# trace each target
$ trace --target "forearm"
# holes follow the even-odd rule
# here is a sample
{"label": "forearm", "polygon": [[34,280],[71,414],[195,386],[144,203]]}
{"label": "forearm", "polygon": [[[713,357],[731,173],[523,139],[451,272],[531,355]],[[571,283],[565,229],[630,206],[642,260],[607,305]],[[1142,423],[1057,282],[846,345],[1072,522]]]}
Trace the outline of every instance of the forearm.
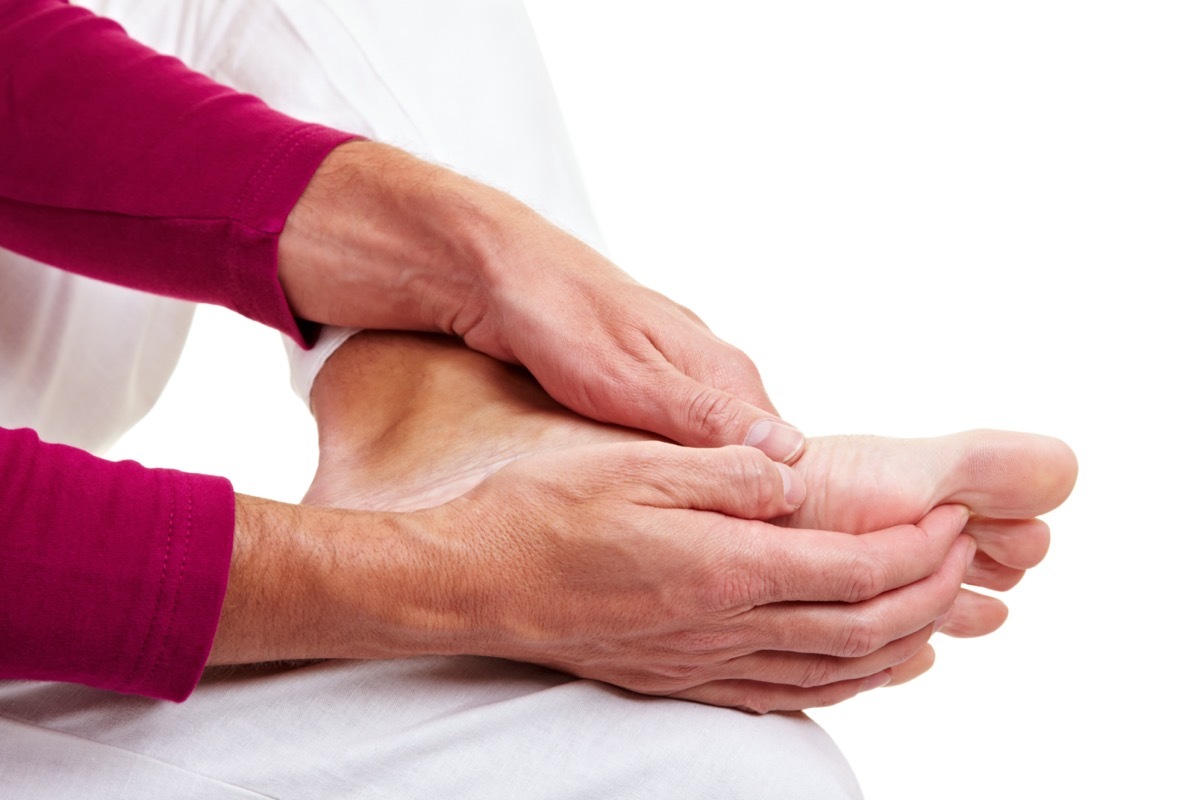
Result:
{"label": "forearm", "polygon": [[279,276],[291,306],[303,318],[329,324],[371,329],[440,332],[464,338],[470,346],[507,361],[517,360],[502,327],[520,322],[506,317],[506,307],[527,303],[553,305],[557,289],[590,300],[594,282],[617,288],[637,285],[615,265],[508,194],[387,145],[371,142],[351,142],[337,148],[321,165],[290,215],[280,239]]}
{"label": "forearm", "polygon": [[215,630],[228,572],[234,523],[233,494],[227,480],[169,470],[145,468],[133,462],[108,462],[74,448],[40,442],[32,430],[0,431],[0,611],[0,678],[67,681],[174,700],[186,698],[198,680]]}
{"label": "forearm", "polygon": [[445,594],[454,556],[448,543],[412,516],[292,505],[241,495],[237,496],[236,529],[228,585],[208,664],[229,664],[309,658],[388,658],[460,651],[470,624],[461,612],[464,597]]}
{"label": "forearm", "polygon": [[278,114],[256,98],[219,85],[173,59],[156,53],[130,39],[115,23],[58,0],[15,0],[0,6],[0,173],[0,245],[46,263],[103,280],[161,294],[224,305],[294,336],[299,335],[276,276],[276,243],[287,216],[318,165],[334,147],[352,136]]}
{"label": "forearm", "polygon": [[290,215],[280,240],[280,278],[292,307],[306,319],[354,327],[461,333],[482,313],[483,283],[501,238],[506,216],[524,207],[507,195],[389,146],[370,142],[357,142],[340,146],[324,161]]}
{"label": "forearm", "polygon": [[558,403],[591,419],[643,430],[689,445],[751,444],[776,460],[793,463],[803,450],[803,435],[778,420],[751,360],[708,330],[693,313],[641,285],[598,252],[558,228],[511,196],[386,146],[368,142],[344,144],[323,163],[288,220],[280,241],[280,278],[291,306],[302,316],[323,323],[370,329],[442,332],[460,337],[469,347],[497,359],[522,364]]}

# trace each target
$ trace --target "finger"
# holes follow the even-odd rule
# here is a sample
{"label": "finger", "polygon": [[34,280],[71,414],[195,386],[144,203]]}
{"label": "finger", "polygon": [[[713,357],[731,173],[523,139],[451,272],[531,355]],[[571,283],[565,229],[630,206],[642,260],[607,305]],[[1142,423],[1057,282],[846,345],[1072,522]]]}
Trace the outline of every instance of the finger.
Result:
{"label": "finger", "polygon": [[727,447],[707,449],[686,448],[663,443],[646,443],[639,446],[641,450],[638,463],[627,465],[628,475],[641,495],[643,504],[714,512],[743,519],[767,520],[793,511],[804,499],[805,485],[793,468],[772,461],[762,453],[750,447]]}
{"label": "finger", "polygon": [[[773,414],[731,393],[697,381],[673,369],[658,383],[653,401],[658,407],[653,411],[654,431],[684,445],[694,447],[716,447],[733,444],[743,444],[754,447],[778,462],[792,464],[798,460],[804,449],[805,439],[802,433]],[[639,427],[645,427],[648,420],[638,420]]]}
{"label": "finger", "polygon": [[1032,568],[1042,561],[1048,551],[1050,543],[1050,531],[1047,524],[1037,519],[998,519],[979,517],[970,519],[964,531],[975,537],[981,551],[1002,565],[1020,570]]}
{"label": "finger", "polygon": [[853,658],[865,657],[892,642],[919,631],[949,611],[959,593],[962,580],[975,549],[974,542],[968,537],[959,537],[941,565],[931,576],[859,603],[781,603],[762,606],[743,613],[737,620],[745,626],[746,646],[759,650],[779,650]]}
{"label": "finger", "polygon": [[889,671],[892,677],[887,685],[892,686],[900,685],[912,680],[931,669],[935,662],[935,649],[927,642],[916,654],[905,662],[892,667]]}
{"label": "finger", "polygon": [[964,589],[960,589],[939,632],[958,638],[968,638],[986,635],[995,631],[1004,623],[1008,615],[1007,606],[999,599]]}
{"label": "finger", "polygon": [[715,680],[740,679],[810,688],[868,677],[905,662],[917,655],[926,645],[933,632],[933,625],[928,625],[917,632],[889,643],[878,650],[862,658],[840,658],[832,656],[795,653],[780,651],[758,651],[729,661],[714,669],[711,676]]}
{"label": "finger", "polygon": [[646,331],[649,342],[673,368],[702,383],[725,391],[777,417],[779,413],[768,396],[757,366],[743,351],[716,337],[700,319],[688,309],[675,304],[688,318],[701,326],[711,339],[707,346],[698,346],[693,331],[665,324],[654,332]]}
{"label": "finger", "polygon": [[806,709],[829,706],[851,698],[861,693],[887,684],[892,677],[886,671],[864,678],[810,688],[743,680],[713,681],[669,696],[761,714],[779,711],[801,711]]}
{"label": "finger", "polygon": [[1014,569],[999,563],[982,551],[978,551],[967,573],[965,580],[965,584],[983,587],[995,591],[1006,591],[1014,587],[1025,574],[1025,570]]}
{"label": "finger", "polygon": [[967,519],[967,511],[961,506],[943,506],[934,509],[915,525],[905,525],[855,536],[833,532],[789,529],[765,525],[752,537],[740,537],[734,542],[738,549],[725,556],[731,581],[741,577],[752,594],[745,599],[753,606],[790,601],[831,601],[857,603],[909,585],[931,576],[941,567]]}

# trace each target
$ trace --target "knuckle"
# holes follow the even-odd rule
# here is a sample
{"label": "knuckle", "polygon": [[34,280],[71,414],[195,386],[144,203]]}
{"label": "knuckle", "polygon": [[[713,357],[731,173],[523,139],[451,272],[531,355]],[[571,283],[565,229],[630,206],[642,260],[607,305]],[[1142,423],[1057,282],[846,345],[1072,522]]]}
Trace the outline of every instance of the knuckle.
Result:
{"label": "knuckle", "polygon": [[632,676],[624,676],[614,679],[610,679],[614,684],[633,692],[651,696],[655,696],[668,694],[672,691],[667,682],[656,676],[636,675]]}
{"label": "knuckle", "polygon": [[885,643],[877,625],[867,619],[856,619],[840,632],[834,655],[844,658],[859,658],[869,655],[877,650]]}
{"label": "knuckle", "polygon": [[835,657],[823,656],[816,656],[809,661],[801,675],[799,685],[803,688],[811,688],[820,687],[840,681],[843,662]]}
{"label": "knuckle", "polygon": [[753,577],[743,570],[728,570],[723,574],[717,575],[710,580],[710,589],[706,592],[704,606],[718,611],[741,610],[754,606],[754,598],[758,595],[756,581]]}
{"label": "knuckle", "polygon": [[731,699],[730,706],[745,712],[758,715],[764,715],[775,709],[764,691],[750,684],[746,685],[739,685]]}
{"label": "knuckle", "polygon": [[672,485],[676,480],[671,467],[675,462],[676,446],[663,442],[651,442],[630,443],[597,448],[590,452],[593,483],[603,488],[616,488],[625,489],[631,486],[662,487]]}
{"label": "knuckle", "polygon": [[700,609],[705,613],[727,621],[734,615],[747,611],[763,602],[763,598],[771,596],[776,590],[776,582],[770,572],[762,564],[743,554],[743,549],[749,549],[745,543],[735,542],[727,546],[712,548],[711,552],[698,557],[704,559],[697,600]]}
{"label": "knuckle", "polygon": [[669,301],[675,308],[680,313],[691,322],[701,327],[708,331],[708,327],[703,321],[701,317],[690,308],[674,301]]}
{"label": "knuckle", "polygon": [[728,428],[735,414],[734,399],[718,390],[711,389],[697,393],[691,400],[686,413],[686,420],[691,430],[700,436],[703,440],[712,442],[719,441],[723,432]]}
{"label": "knuckle", "polygon": [[676,662],[675,663],[663,665],[653,679],[659,693],[672,693],[685,690],[704,682],[707,670],[704,666],[693,663]]}
{"label": "knuckle", "polygon": [[689,631],[679,636],[677,646],[680,653],[687,657],[695,658],[723,652],[727,649],[730,643],[728,633],[724,631]]}
{"label": "knuckle", "polygon": [[742,350],[732,345],[725,344],[728,349],[727,360],[732,369],[736,370],[739,374],[755,381],[761,380],[760,372],[752,359]]}
{"label": "knuckle", "polygon": [[889,582],[887,565],[877,556],[867,551],[860,551],[853,560],[848,570],[846,570],[843,585],[839,599],[848,603],[858,603],[875,597],[886,591]]}
{"label": "knuckle", "polygon": [[708,681],[711,670],[708,666],[695,660],[674,659],[660,661],[652,665],[644,666],[639,673],[621,681],[621,685],[636,692],[651,695],[669,695],[687,691]]}
{"label": "knuckle", "polygon": [[778,494],[781,481],[777,470],[766,455],[752,448],[740,446],[731,446],[724,449],[728,452],[727,479],[730,485],[736,487],[739,496],[747,499],[758,509],[770,507]]}

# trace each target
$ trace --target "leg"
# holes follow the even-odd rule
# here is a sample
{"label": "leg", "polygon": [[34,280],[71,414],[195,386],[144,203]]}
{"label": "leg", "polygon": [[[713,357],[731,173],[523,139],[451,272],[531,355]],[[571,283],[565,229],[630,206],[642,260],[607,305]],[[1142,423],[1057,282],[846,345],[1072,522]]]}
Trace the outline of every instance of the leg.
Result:
{"label": "leg", "polygon": [[[198,786],[196,796],[311,798],[347,797],[568,798],[641,796],[660,798],[852,798],[860,795],[850,768],[826,734],[804,714],[753,716],[738,711],[639,695],[537,667],[495,659],[430,657],[391,661],[335,662],[213,671],[185,704],[173,705],[67,685],[0,683],[0,738],[22,736],[20,770],[0,771],[0,794],[25,797],[64,795],[57,742],[69,742],[78,759],[71,764],[71,779],[107,790],[120,785],[125,797],[161,798],[163,785]],[[407,506],[434,504],[458,493],[498,464],[532,451],[591,442],[598,430],[555,407],[521,373],[440,338],[363,333],[336,353],[319,377],[315,405],[322,423],[324,458],[309,500]],[[629,431],[600,429],[602,437],[637,437]]]}
{"label": "leg", "polygon": [[[854,776],[828,735],[803,714],[758,716],[664,698],[648,698],[541,668],[496,659],[429,657],[394,661],[340,662],[213,671],[185,704],[175,705],[62,684],[0,683],[0,741],[21,741],[19,761],[0,763],[0,795],[58,798],[81,783],[134,798],[161,798],[163,785],[194,788],[195,796],[306,798],[347,797],[566,798],[642,796],[660,798],[858,798]],[[370,334],[356,337],[335,355],[317,380],[326,456],[311,496],[344,503],[338,486],[353,488],[357,465],[374,481],[372,502],[392,504],[383,488],[422,495],[417,505],[439,502],[499,463],[539,447],[567,447],[595,436],[590,425],[577,427],[518,372],[440,339]],[[345,380],[347,411],[362,410],[364,417],[332,415],[333,388]],[[459,413],[451,399],[469,397],[489,403],[448,421],[440,412]],[[68,786],[60,775],[62,743],[68,741],[73,755]],[[390,406],[355,402],[376,391],[385,392]],[[441,426],[436,436],[421,436],[420,421]],[[399,442],[408,449],[403,457],[384,446]],[[629,431],[605,430],[606,436],[631,437]]]}
{"label": "leg", "polygon": [[[194,797],[352,798],[512,798],[556,800],[603,797],[841,800],[860,796],[854,777],[830,738],[805,716],[757,716],[692,703],[639,696],[532,666],[487,659],[433,657],[385,662],[327,662],[296,669],[243,672],[205,680],[187,703],[175,705],[66,685],[0,685],[0,715],[22,735],[43,738],[10,762],[7,729],[0,726],[7,756],[0,765],[0,787],[6,797],[43,798],[74,796],[54,789],[82,785],[105,797],[121,786],[121,797],[151,800],[192,790]],[[63,747],[69,744],[72,762],[62,763]]]}
{"label": "leg", "polygon": [[[488,659],[427,658],[403,661],[322,663],[294,669],[227,670],[209,675],[186,703],[178,706],[65,685],[0,682],[0,796],[56,798],[84,793],[130,797],[474,797],[839,798],[860,796],[852,774],[828,736],[804,716],[753,717],[739,712],[631,694],[535,667]],[[596,239],[531,36],[518,3],[333,3],[269,0],[231,4],[204,0],[160,6],[116,0],[91,0],[91,5],[117,17],[138,37],[224,82],[256,94],[288,113],[391,141],[508,189],[591,242]],[[446,480],[470,464],[443,463]],[[465,109],[476,109],[481,120],[459,120]],[[514,108],[538,111],[542,116],[513,115]],[[495,65],[531,70],[515,76]],[[408,401],[392,390],[400,408]],[[474,463],[490,469],[486,455]]]}

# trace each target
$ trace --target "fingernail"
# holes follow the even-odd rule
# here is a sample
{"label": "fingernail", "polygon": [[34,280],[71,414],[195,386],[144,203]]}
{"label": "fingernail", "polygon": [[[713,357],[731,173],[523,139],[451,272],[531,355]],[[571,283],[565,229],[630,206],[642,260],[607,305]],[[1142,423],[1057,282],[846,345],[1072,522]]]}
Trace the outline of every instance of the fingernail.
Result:
{"label": "fingernail", "polygon": [[964,560],[964,563],[969,567],[973,561],[978,549],[978,545],[974,537],[968,536],[968,544]]}
{"label": "fingernail", "polygon": [[804,501],[806,494],[806,485],[792,467],[776,462],[775,464],[783,480],[785,499],[794,507],[799,507]]}
{"label": "fingernail", "polygon": [[933,632],[936,633],[942,629],[946,623],[949,617],[949,612],[945,612],[936,618],[933,623]]}
{"label": "fingernail", "polygon": [[747,434],[744,444],[759,449],[775,461],[789,464],[796,460],[804,449],[805,437],[799,430],[771,419],[764,419],[753,424]]}
{"label": "fingernail", "polygon": [[891,680],[891,673],[887,671],[883,671],[865,679],[861,687],[861,691],[867,691],[887,685]]}

